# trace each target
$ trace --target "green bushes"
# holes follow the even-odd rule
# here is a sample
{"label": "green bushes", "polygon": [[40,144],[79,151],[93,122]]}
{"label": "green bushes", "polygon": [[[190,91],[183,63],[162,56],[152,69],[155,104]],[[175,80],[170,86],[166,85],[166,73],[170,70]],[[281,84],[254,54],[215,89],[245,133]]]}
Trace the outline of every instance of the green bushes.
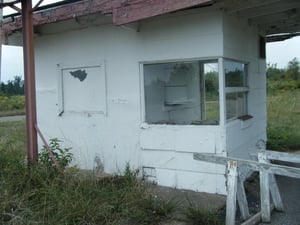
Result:
{"label": "green bushes", "polygon": [[24,81],[19,76],[15,76],[14,80],[10,80],[6,83],[8,84],[2,83],[0,83],[0,116],[21,115],[25,113],[25,108],[24,87]]}
{"label": "green bushes", "polygon": [[[179,201],[163,199],[152,190],[153,186],[139,180],[132,171],[128,162],[122,175],[99,177],[92,171],[81,171],[75,168],[68,168],[63,174],[54,172],[52,163],[45,149],[41,151],[39,164],[33,167],[27,165],[25,150],[25,125],[23,120],[16,122],[10,122],[0,123],[0,224],[7,225],[46,225],[50,224],[69,225],[155,225],[166,219],[171,220],[174,212],[181,214],[183,210],[178,206]],[[199,209],[195,209],[191,206],[188,213],[183,213],[192,224],[198,224],[194,221],[206,221],[205,225],[216,225],[213,212],[208,214]],[[57,139],[53,139],[49,142],[53,149],[53,153],[57,153],[57,159],[61,164],[62,168],[67,168],[72,158],[68,148],[61,147],[61,142]]]}
{"label": "green bushes", "polygon": [[[0,123],[0,134],[6,134],[9,129],[11,134],[0,138],[0,224],[27,225],[35,224],[84,225],[90,224],[101,225],[123,225],[130,224],[132,225],[155,224],[167,217],[169,217],[174,209],[172,202],[165,202],[157,198],[153,195],[148,186],[144,183],[139,181],[130,170],[128,163],[123,176],[112,176],[99,179],[91,172],[87,172],[82,175],[76,168],[69,171],[63,174],[59,173],[53,173],[53,166],[49,159],[45,149],[40,153],[40,163],[33,167],[28,167],[25,156],[24,145],[24,122],[16,122],[12,123]],[[52,139],[50,144],[62,168],[68,167],[72,157],[68,148],[62,148],[58,139]]]}
{"label": "green bushes", "polygon": [[267,86],[268,96],[267,103],[268,119],[267,134],[268,138],[267,147],[269,149],[285,151],[296,150],[300,150],[300,123],[299,125],[300,117],[300,64],[296,57],[290,61],[285,69],[279,69],[274,65],[268,65],[267,72]]}
{"label": "green bushes", "polygon": [[276,93],[268,94],[267,108],[268,112],[267,136],[268,136],[267,148],[273,150],[288,151],[295,150],[299,150],[300,148],[300,90],[292,90],[290,91],[277,91]]}
{"label": "green bushes", "polygon": [[24,114],[25,112],[25,97],[20,95],[12,96],[1,96],[0,94],[0,116],[17,115]]}
{"label": "green bushes", "polygon": [[5,95],[9,96],[16,95],[24,95],[24,81],[20,76],[16,76],[15,75],[14,80],[9,80],[6,84],[4,83],[0,83],[0,95]]}

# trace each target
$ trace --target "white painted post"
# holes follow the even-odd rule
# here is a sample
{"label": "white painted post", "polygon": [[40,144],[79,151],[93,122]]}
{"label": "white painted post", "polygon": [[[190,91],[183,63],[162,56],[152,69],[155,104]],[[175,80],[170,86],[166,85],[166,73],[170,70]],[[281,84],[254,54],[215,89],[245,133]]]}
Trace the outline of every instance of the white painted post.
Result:
{"label": "white painted post", "polygon": [[275,178],[274,174],[270,174],[269,177],[270,186],[270,190],[271,194],[275,209],[279,211],[284,211],[284,207],[282,201],[278,186]]}
{"label": "white painted post", "polygon": [[235,161],[228,161],[227,166],[227,192],[226,211],[226,225],[235,225],[236,207],[236,202],[237,182],[237,162]]}
{"label": "white painted post", "polygon": [[248,205],[247,199],[244,187],[244,185],[239,176],[237,179],[237,198],[242,218],[245,220],[250,217],[250,215]]}
{"label": "white painted post", "polygon": [[[271,218],[270,202],[269,181],[269,175],[268,173],[261,170],[259,171],[260,179],[260,191],[261,209],[261,213],[262,221],[265,222],[270,222]],[[261,163],[268,163],[267,159],[266,158],[266,154],[263,152],[259,152],[258,155],[258,161]]]}

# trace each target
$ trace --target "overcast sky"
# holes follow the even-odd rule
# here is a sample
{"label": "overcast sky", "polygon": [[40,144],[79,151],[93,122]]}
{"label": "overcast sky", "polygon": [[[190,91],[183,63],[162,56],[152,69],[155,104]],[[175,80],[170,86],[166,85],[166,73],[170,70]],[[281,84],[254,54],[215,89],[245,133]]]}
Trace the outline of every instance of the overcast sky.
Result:
{"label": "overcast sky", "polygon": [[[300,37],[297,37],[281,42],[276,42],[267,44],[267,63],[276,64],[278,68],[285,68],[290,60],[296,57],[300,61]],[[19,47],[3,46],[2,51],[1,81],[4,82],[8,80],[12,80],[15,76],[23,76],[23,63],[22,48]],[[48,4],[62,0],[45,0],[43,4]],[[13,11],[9,9],[4,9],[4,15],[12,13]],[[33,0],[34,5],[38,0]]]}

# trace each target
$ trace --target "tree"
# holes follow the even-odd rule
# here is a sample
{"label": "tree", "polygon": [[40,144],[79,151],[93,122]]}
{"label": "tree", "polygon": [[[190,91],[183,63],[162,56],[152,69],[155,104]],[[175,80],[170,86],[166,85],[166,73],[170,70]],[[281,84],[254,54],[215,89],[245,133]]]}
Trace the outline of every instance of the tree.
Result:
{"label": "tree", "polygon": [[267,69],[266,74],[268,79],[278,80],[284,78],[285,76],[285,70],[283,69],[279,69],[277,68],[277,64],[272,64],[268,63],[267,65]]}
{"label": "tree", "polygon": [[16,76],[15,75],[14,80],[10,80],[6,83],[8,84],[2,83],[0,85],[0,94],[9,95],[24,95],[24,82],[21,78],[20,76]]}
{"label": "tree", "polygon": [[300,64],[297,58],[293,58],[292,60],[288,62],[288,66],[286,72],[285,71],[285,76],[287,79],[294,80],[300,80]]}

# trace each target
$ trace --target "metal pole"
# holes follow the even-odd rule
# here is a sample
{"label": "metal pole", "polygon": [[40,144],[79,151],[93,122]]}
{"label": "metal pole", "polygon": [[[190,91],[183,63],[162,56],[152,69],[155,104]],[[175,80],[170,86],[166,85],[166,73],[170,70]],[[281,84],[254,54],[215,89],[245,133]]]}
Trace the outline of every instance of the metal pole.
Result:
{"label": "metal pole", "polygon": [[35,127],[37,123],[36,112],[36,99],[35,76],[34,51],[34,47],[33,34],[34,36],[33,27],[33,23],[32,0],[21,0],[22,6],[22,11],[23,43],[24,71],[25,92],[26,112],[26,123],[27,145],[27,153],[28,161],[33,164],[36,164],[38,160],[38,156],[37,133]]}

